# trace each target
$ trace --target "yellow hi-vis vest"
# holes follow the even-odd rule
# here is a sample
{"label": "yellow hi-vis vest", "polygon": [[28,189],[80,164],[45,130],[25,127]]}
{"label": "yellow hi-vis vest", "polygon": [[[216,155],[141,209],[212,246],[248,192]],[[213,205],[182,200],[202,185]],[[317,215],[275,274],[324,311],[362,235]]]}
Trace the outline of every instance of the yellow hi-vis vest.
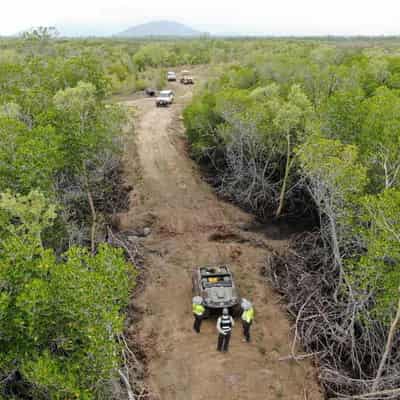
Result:
{"label": "yellow hi-vis vest", "polygon": [[200,316],[204,314],[205,310],[204,306],[200,304],[193,304],[192,307],[193,314]]}
{"label": "yellow hi-vis vest", "polygon": [[254,318],[254,308],[249,308],[251,309],[245,310],[242,314],[242,320],[246,321],[247,323],[251,323]]}

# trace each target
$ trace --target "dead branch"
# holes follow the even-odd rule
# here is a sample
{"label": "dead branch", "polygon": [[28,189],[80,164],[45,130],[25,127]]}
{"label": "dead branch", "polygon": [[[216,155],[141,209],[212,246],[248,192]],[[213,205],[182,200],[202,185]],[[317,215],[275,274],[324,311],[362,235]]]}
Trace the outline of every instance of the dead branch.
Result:
{"label": "dead branch", "polygon": [[[292,345],[292,354],[280,360],[303,359],[294,353],[293,347],[298,339],[307,354],[313,355],[320,368],[319,378],[328,395],[334,397],[359,396],[374,392],[372,388],[384,351],[389,329],[376,320],[370,313],[373,303],[373,293],[356,293],[354,288],[343,285],[336,300],[334,295],[338,282],[339,273],[330,248],[319,232],[301,234],[292,241],[292,250],[282,255],[274,253],[267,262],[266,271],[268,279],[283,296],[286,301],[288,311],[295,321],[295,340]],[[387,390],[400,388],[400,353],[389,350],[390,355],[385,362],[385,372],[379,380],[379,388]],[[392,349],[397,349],[400,345],[400,335],[398,331],[393,337]]]}
{"label": "dead branch", "polygon": [[138,250],[136,246],[135,248],[135,252],[133,253],[130,248],[120,237],[115,234],[114,233],[110,227],[107,227],[107,231],[108,235],[112,242],[116,244],[117,246],[121,247],[125,250],[128,257],[132,265],[136,265],[136,261],[138,253]]}
{"label": "dead branch", "polygon": [[91,251],[93,255],[95,253],[96,243],[96,234],[97,214],[94,205],[93,198],[91,193],[89,189],[88,188],[87,193],[88,199],[92,217],[91,234]]}
{"label": "dead branch", "polygon": [[[389,355],[392,348],[392,344],[400,319],[400,297],[399,300],[396,315],[392,322],[387,341],[385,348],[385,350],[380,363],[376,377],[372,386],[372,392],[376,391],[379,385],[379,382],[383,372]],[[400,293],[400,287],[399,290]]]}
{"label": "dead branch", "polygon": [[290,355],[283,357],[281,357],[277,360],[280,361],[289,361],[293,360],[296,361],[300,361],[305,359],[314,357],[322,354],[322,352],[316,352],[314,353],[300,354],[293,356],[294,355]]}
{"label": "dead branch", "polygon": [[118,370],[118,372],[127,390],[128,395],[128,399],[131,400],[136,400],[130,384],[128,378],[125,376],[121,370]]}
{"label": "dead branch", "polygon": [[295,354],[295,348],[297,340],[298,332],[298,327],[299,321],[301,317],[303,311],[307,304],[311,299],[315,293],[315,291],[311,293],[305,302],[301,307],[299,311],[296,319],[295,328],[295,333],[291,348],[291,355],[294,360],[297,360],[297,358]]}
{"label": "dead branch", "polygon": [[348,396],[330,397],[330,399],[328,400],[382,400],[397,399],[400,394],[400,388],[395,389],[379,391],[360,395]]}

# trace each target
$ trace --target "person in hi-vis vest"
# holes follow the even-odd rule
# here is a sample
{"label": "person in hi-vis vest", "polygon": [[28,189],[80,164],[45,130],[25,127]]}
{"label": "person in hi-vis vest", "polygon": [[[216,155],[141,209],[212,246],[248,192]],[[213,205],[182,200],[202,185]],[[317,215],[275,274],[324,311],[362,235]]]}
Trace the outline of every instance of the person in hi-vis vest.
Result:
{"label": "person in hi-vis vest", "polygon": [[201,324],[204,317],[205,312],[205,308],[203,305],[203,299],[199,296],[194,296],[192,302],[192,310],[195,320],[194,318],[194,323],[193,328],[196,333],[200,333]]}
{"label": "person in hi-vis vest", "polygon": [[243,329],[243,334],[246,342],[250,342],[250,328],[252,324],[254,317],[254,310],[253,306],[251,302],[245,299],[242,299],[241,304],[242,309],[243,311],[241,316]]}

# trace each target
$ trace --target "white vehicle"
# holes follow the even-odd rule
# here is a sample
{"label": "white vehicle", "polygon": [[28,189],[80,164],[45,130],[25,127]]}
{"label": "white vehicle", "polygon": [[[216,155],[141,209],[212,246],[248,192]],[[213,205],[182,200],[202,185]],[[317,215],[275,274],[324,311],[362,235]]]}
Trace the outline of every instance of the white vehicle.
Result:
{"label": "white vehicle", "polygon": [[185,85],[195,84],[194,83],[194,81],[193,76],[191,76],[189,71],[185,70],[181,72],[182,78],[181,76],[180,82]]}
{"label": "white vehicle", "polygon": [[175,81],[177,80],[177,76],[175,72],[170,71],[170,72],[167,73],[167,80],[170,81]]}
{"label": "white vehicle", "polygon": [[172,90],[163,90],[162,92],[161,90],[156,100],[156,105],[157,107],[164,106],[168,106],[172,104],[174,100],[174,94]]}

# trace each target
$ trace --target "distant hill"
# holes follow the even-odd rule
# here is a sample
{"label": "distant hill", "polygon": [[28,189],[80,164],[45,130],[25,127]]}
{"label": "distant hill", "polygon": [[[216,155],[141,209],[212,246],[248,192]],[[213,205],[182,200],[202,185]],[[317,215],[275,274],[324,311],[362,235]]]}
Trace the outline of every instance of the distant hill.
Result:
{"label": "distant hill", "polygon": [[132,27],[124,31],[119,33],[114,36],[121,37],[147,37],[151,36],[156,37],[191,37],[200,36],[204,33],[195,30],[183,24],[171,21],[156,21]]}

